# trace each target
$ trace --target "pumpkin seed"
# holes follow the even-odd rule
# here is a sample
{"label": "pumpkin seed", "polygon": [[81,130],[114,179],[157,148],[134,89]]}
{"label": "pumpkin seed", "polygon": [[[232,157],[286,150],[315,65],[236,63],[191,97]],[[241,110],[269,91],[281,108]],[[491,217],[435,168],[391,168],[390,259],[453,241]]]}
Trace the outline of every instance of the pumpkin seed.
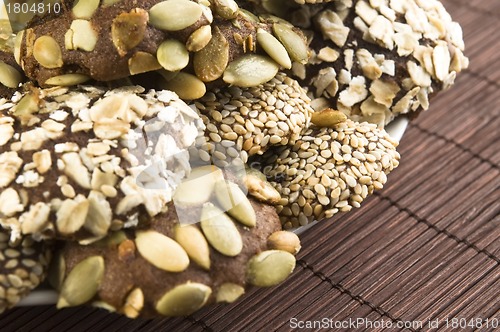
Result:
{"label": "pumpkin seed", "polygon": [[34,115],[39,109],[38,105],[39,101],[38,96],[30,93],[22,97],[18,104],[13,107],[12,111],[15,116],[21,120],[21,124],[25,125],[32,119]]}
{"label": "pumpkin seed", "polygon": [[76,0],[73,5],[72,11],[73,15],[75,18],[86,19],[90,19],[98,8],[100,1],[98,0]]}
{"label": "pumpkin seed", "polygon": [[168,291],[160,298],[156,304],[156,309],[160,314],[168,316],[186,316],[191,314],[205,305],[212,292],[211,288],[201,283],[189,282],[185,284],[179,285]]}
{"label": "pumpkin seed", "polygon": [[123,1],[121,0],[103,0],[102,3],[103,6],[105,7],[110,6],[114,4]]}
{"label": "pumpkin seed", "polygon": [[45,82],[46,85],[63,86],[71,86],[80,84],[85,82],[89,80],[91,78],[86,75],[82,74],[65,74],[63,75],[55,76],[48,79]]}
{"label": "pumpkin seed", "polygon": [[94,29],[91,22],[86,20],[78,19],[72,22],[70,29],[66,32],[65,37],[65,45],[68,50],[83,50],[89,52],[93,51],[97,42],[98,38],[97,32]]}
{"label": "pumpkin seed", "polygon": [[243,244],[241,236],[237,228],[234,223],[223,211],[216,207],[211,203],[205,203],[202,209],[201,216],[201,222],[200,224],[204,234],[208,241],[216,250],[225,255],[231,257],[236,256],[242,251]]}
{"label": "pumpkin seed", "polygon": [[218,203],[230,215],[245,226],[252,227],[256,226],[256,214],[251,204],[246,195],[237,184],[227,181],[218,181],[215,186],[215,191]]}
{"label": "pumpkin seed", "polygon": [[98,308],[106,310],[110,312],[116,312],[116,308],[111,305],[110,304],[103,301],[95,301],[91,303],[92,308],[93,307]]}
{"label": "pumpkin seed", "polygon": [[232,303],[245,293],[245,288],[237,284],[231,283],[225,283],[221,285],[217,291],[216,298],[216,302],[223,302]]}
{"label": "pumpkin seed", "polygon": [[[269,183],[263,174],[255,170],[250,172],[243,176],[243,183],[247,189],[249,194],[259,200],[266,203],[271,204],[277,204],[281,200],[281,196],[277,190]],[[264,179],[259,175],[256,172],[260,173],[264,178]]]}
{"label": "pumpkin seed", "polygon": [[105,265],[103,257],[97,256],[91,256],[81,261],[70,271],[61,288],[59,299],[57,303],[57,308],[80,305],[92,299],[96,294],[104,275]]}
{"label": "pumpkin seed", "polygon": [[142,9],[138,8],[128,13],[120,13],[113,21],[111,27],[111,37],[114,45],[120,55],[121,56],[125,56],[127,52],[137,46],[144,38],[147,26],[148,18],[148,13]]}
{"label": "pumpkin seed", "polygon": [[240,8],[239,12],[238,14],[244,19],[251,22],[256,23],[260,23],[260,21],[258,17],[256,15],[249,11],[245,9]]}
{"label": "pumpkin seed", "polygon": [[227,83],[241,87],[254,87],[266,82],[275,77],[279,69],[279,65],[267,56],[252,54],[247,54],[230,63],[229,64],[223,74],[223,80]]}
{"label": "pumpkin seed", "polygon": [[193,32],[189,37],[186,43],[186,47],[188,51],[193,52],[197,52],[207,46],[210,41],[212,37],[211,29],[210,25],[204,25]]}
{"label": "pumpkin seed", "polygon": [[233,0],[214,0],[215,10],[216,14],[217,14],[221,17],[228,20],[236,18],[238,11],[239,8],[237,3]]}
{"label": "pumpkin seed", "polygon": [[41,36],[35,40],[33,48],[33,55],[38,62],[44,67],[49,69],[58,68],[62,67],[63,64],[62,53],[58,43],[55,39],[49,36]]}
{"label": "pumpkin seed", "polygon": [[295,233],[287,231],[278,231],[273,233],[268,237],[267,242],[268,247],[272,249],[281,250],[286,251],[294,255],[295,255],[299,252],[301,248],[300,239]]}
{"label": "pumpkin seed", "polygon": [[183,72],[179,72],[170,80],[166,81],[160,81],[159,84],[160,88],[172,91],[176,93],[181,99],[188,100],[193,100],[201,98],[206,92],[206,86],[200,79],[193,75]]}
{"label": "pumpkin seed", "polygon": [[208,243],[202,233],[197,227],[190,225],[184,225],[182,226],[178,225],[175,229],[175,239],[184,249],[187,253],[190,259],[191,259],[197,264],[206,270],[210,270],[210,260]]}
{"label": "pumpkin seed", "polygon": [[122,311],[127,317],[132,318],[137,318],[139,315],[141,311],[144,306],[144,295],[141,289],[139,288],[135,288],[135,289],[131,291],[127,297],[124,305],[122,309]]}
{"label": "pumpkin seed", "polygon": [[217,182],[224,179],[222,171],[218,168],[212,165],[205,165],[207,166],[202,166],[192,169],[190,174],[178,186],[174,194],[173,199],[175,205],[184,206],[198,206],[208,201],[213,192]]}
{"label": "pumpkin seed", "polygon": [[135,240],[137,249],[142,256],[151,264],[160,269],[171,272],[180,272],[185,270],[189,264],[189,259],[187,254],[183,248],[176,242],[172,239],[155,231],[149,230],[147,231],[137,231]]}
{"label": "pumpkin seed", "polygon": [[339,124],[344,122],[347,120],[347,116],[343,112],[335,110],[328,108],[318,112],[313,112],[311,118],[311,122],[315,125],[319,127],[324,127],[335,128]]}
{"label": "pumpkin seed", "polygon": [[274,23],[273,26],[273,31],[276,36],[286,49],[292,60],[296,61],[300,63],[305,64],[308,62],[309,54],[307,46],[305,39],[293,30],[292,27],[282,23]]}
{"label": "pumpkin seed", "polygon": [[169,31],[178,31],[186,28],[192,25],[198,21],[202,14],[202,9],[200,5],[195,2],[187,0],[166,0],[154,5],[149,12],[149,23],[159,29]]}
{"label": "pumpkin seed", "polygon": [[193,56],[193,64],[195,73],[202,81],[207,82],[214,81],[222,75],[228,64],[229,58],[229,44],[227,40],[216,26],[212,37],[208,44]]}
{"label": "pumpkin seed", "polygon": [[0,60],[0,83],[9,88],[17,88],[22,81],[22,77],[18,70],[17,70],[13,67]]}
{"label": "pumpkin seed", "polygon": [[155,56],[151,54],[146,52],[138,51],[128,60],[129,71],[132,76],[138,74],[152,71],[157,70],[161,68],[161,66],[158,62]]}
{"label": "pumpkin seed", "polygon": [[271,34],[264,30],[259,28],[256,37],[259,44],[270,57],[280,65],[286,69],[290,69],[292,65],[290,58],[284,46],[280,43],[278,39]]}
{"label": "pumpkin seed", "polygon": [[184,44],[177,40],[173,39],[169,39],[162,42],[157,50],[157,58],[158,62],[162,67],[168,71],[178,71],[186,67],[189,61],[189,53],[186,48]]}
{"label": "pumpkin seed", "polygon": [[248,263],[247,274],[247,280],[250,284],[261,287],[266,287],[273,286],[283,281],[291,274],[295,267],[295,257],[289,252],[278,250],[266,250],[252,257]]}

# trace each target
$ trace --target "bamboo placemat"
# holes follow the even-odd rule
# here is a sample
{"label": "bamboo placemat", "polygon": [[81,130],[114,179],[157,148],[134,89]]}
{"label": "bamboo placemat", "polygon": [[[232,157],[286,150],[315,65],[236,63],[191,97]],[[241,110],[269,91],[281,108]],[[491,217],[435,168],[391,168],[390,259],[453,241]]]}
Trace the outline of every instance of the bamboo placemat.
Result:
{"label": "bamboo placemat", "polygon": [[[361,208],[321,223],[302,236],[303,249],[299,255],[297,267],[291,278],[277,288],[253,290],[235,305],[210,307],[186,318],[146,320],[131,320],[93,308],[71,308],[58,311],[52,306],[26,307],[15,308],[0,316],[1,331],[221,331],[291,331],[301,323],[323,320],[325,329],[315,328],[308,331],[342,330],[334,327],[344,323],[345,330],[382,331],[392,324],[392,331],[436,330],[436,322],[442,331],[473,330],[471,326],[461,330],[460,324],[473,322],[480,330],[488,331],[500,323],[500,181],[500,58],[498,54],[500,47],[500,0],[444,0],[445,7],[463,27],[468,55],[471,61],[470,68],[459,75],[452,90],[438,95],[431,104],[431,108],[410,125],[399,147],[402,158],[400,167],[389,176],[388,186],[365,202]],[[407,328],[396,328],[397,324],[408,324]]]}

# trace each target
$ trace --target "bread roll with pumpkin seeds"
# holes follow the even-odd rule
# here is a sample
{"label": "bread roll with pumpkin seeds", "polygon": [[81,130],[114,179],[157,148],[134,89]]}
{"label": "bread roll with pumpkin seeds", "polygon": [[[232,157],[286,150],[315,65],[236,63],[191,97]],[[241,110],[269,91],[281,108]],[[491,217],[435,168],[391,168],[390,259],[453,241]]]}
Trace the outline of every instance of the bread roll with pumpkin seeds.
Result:
{"label": "bread roll with pumpkin seeds", "polygon": [[[235,182],[219,178],[221,171],[214,168],[215,175],[193,181],[211,181],[213,185],[199,186],[197,190],[209,195],[186,210],[179,212],[177,203],[169,203],[167,212],[148,219],[148,226],[134,230],[120,231],[96,243],[84,246],[69,242],[62,246],[55,261],[52,278],[53,283],[60,292],[58,307],[88,304],[105,308],[125,315],[131,318],[160,316],[186,316],[213,302],[233,302],[238,300],[250,286],[268,287],[280,283],[293,271],[295,264],[294,256],[300,248],[300,242],[295,234],[281,231],[279,220],[274,207],[257,201],[252,197],[254,190],[248,187],[249,197],[243,195],[236,205],[228,209],[224,202],[219,186],[228,186],[232,192],[232,197],[236,197],[234,190],[242,190]],[[255,218],[253,225],[248,223],[247,216],[253,213]],[[192,191],[186,189],[178,195],[193,195]]]}
{"label": "bread roll with pumpkin seeds", "polygon": [[24,92],[16,92],[10,100],[0,99],[0,201],[9,203],[0,204],[0,225],[7,223],[13,234],[31,234],[37,239],[54,238],[80,240],[90,242],[103,237],[112,231],[141,224],[139,215],[144,214],[152,216],[164,212],[177,186],[190,169],[188,148],[192,145],[204,126],[197,112],[188,106],[171,91],[146,91],[140,86],[130,86],[109,90],[93,86],[63,87],[40,89],[27,85]]}
{"label": "bread roll with pumpkin seeds", "polygon": [[235,1],[222,1],[158,0],[137,1],[133,0],[124,0],[110,5],[93,1],[67,2],[69,10],[61,15],[41,17],[18,34],[20,42],[16,50],[21,65],[29,78],[43,86],[80,84],[91,78],[98,81],[110,81],[141,73],[162,70],[165,80],[157,87],[177,92],[182,99],[198,99],[205,93],[205,83],[216,81],[220,84],[229,84],[245,87],[254,86],[268,81],[274,77],[281,66],[290,68],[292,60],[306,63],[308,54],[305,39],[298,30],[293,30],[287,25],[259,20],[239,10]]}
{"label": "bread roll with pumpkin seeds", "polygon": [[[26,296],[45,279],[52,253],[52,245],[44,242],[35,242],[31,236],[23,236],[13,241],[9,240],[12,236],[7,224],[0,228],[0,313],[16,305],[20,300]],[[6,204],[7,202],[0,200],[0,205]]]}
{"label": "bread roll with pumpkin seeds", "polygon": [[[382,129],[378,129],[376,125],[366,122],[360,123],[336,116],[337,111],[327,110],[329,117],[325,115],[317,119],[313,118],[313,125],[304,131],[294,145],[274,148],[265,153],[262,159],[251,161],[252,167],[259,167],[282,197],[277,206],[277,210],[284,228],[288,229],[306,225],[313,221],[331,217],[338,212],[346,212],[355,207],[359,207],[365,198],[376,190],[380,190],[387,181],[387,175],[399,165],[400,154],[395,150],[398,144]],[[335,118],[340,123],[324,125],[327,118]]]}

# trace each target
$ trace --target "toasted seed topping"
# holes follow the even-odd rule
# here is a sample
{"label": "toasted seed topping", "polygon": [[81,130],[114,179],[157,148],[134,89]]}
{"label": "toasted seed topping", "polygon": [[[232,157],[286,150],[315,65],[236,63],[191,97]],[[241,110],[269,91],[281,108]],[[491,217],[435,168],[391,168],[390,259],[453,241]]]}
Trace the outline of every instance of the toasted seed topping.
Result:
{"label": "toasted seed topping", "polygon": [[259,29],[257,33],[257,41],[259,44],[273,60],[286,69],[290,69],[292,65],[290,58],[285,48],[278,39],[271,34],[264,30]]}
{"label": "toasted seed topping", "polygon": [[179,285],[165,293],[156,304],[156,310],[161,314],[167,316],[187,316],[204,306],[212,292],[211,288],[201,283],[187,282],[189,283]]}
{"label": "toasted seed topping", "polygon": [[241,286],[233,283],[223,283],[218,289],[216,295],[216,302],[221,303],[219,302],[233,303],[245,293],[245,289]]}
{"label": "toasted seed topping", "polygon": [[311,122],[315,125],[319,127],[326,127],[333,128],[337,125],[347,120],[347,116],[344,113],[330,109],[324,109],[324,110],[317,112],[312,113]]}
{"label": "toasted seed topping", "polygon": [[256,224],[256,215],[252,206],[245,193],[241,190],[237,184],[227,181],[218,181],[215,185],[215,193],[219,204],[225,211],[239,222],[248,227],[254,227]]}
{"label": "toasted seed topping", "polygon": [[202,15],[202,7],[195,2],[187,0],[166,0],[154,5],[149,12],[149,23],[157,28],[168,31],[178,31],[186,28],[197,22]]}
{"label": "toasted seed topping", "polygon": [[215,27],[213,35],[207,45],[194,55],[193,62],[194,70],[196,74],[202,81],[207,82],[213,81],[222,76],[222,75],[227,67],[229,58],[229,44],[227,40],[217,27]]}
{"label": "toasted seed topping", "polygon": [[84,19],[91,19],[94,13],[97,9],[99,5],[100,0],[76,0],[73,5],[72,12],[75,18]]}
{"label": "toasted seed topping", "polygon": [[211,26],[209,25],[204,25],[196,30],[191,34],[186,42],[186,47],[188,51],[193,52],[197,52],[206,47],[210,41],[212,37]]}
{"label": "toasted seed topping", "polygon": [[180,72],[175,74],[173,78],[159,83],[161,88],[175,92],[181,99],[186,100],[192,100],[200,98],[206,93],[206,86],[200,79],[193,75],[184,72]]}
{"label": "toasted seed topping", "polygon": [[296,234],[288,231],[277,231],[269,236],[267,242],[269,248],[272,249],[286,251],[294,255],[295,255],[300,251],[301,247],[300,240]]}
{"label": "toasted seed topping", "polygon": [[[22,81],[22,77],[19,71],[17,70],[13,67],[0,60],[0,84],[1,84],[9,88],[17,88]],[[0,143],[1,145],[1,140]]]}
{"label": "toasted seed topping", "polygon": [[63,74],[65,75],[55,76],[50,78],[45,81],[46,86],[47,85],[58,86],[71,86],[80,84],[85,82],[89,80],[91,78],[86,75],[80,74]]}
{"label": "toasted seed topping", "polygon": [[152,71],[157,70],[162,68],[158,61],[156,57],[149,53],[139,51],[134,54],[128,61],[129,71],[132,76],[138,74]]}
{"label": "toasted seed topping", "polygon": [[377,125],[366,123],[358,123],[348,120],[339,124],[334,128],[321,128],[311,127],[303,132],[302,136],[294,146],[280,148],[265,155],[263,169],[270,182],[282,196],[282,201],[276,206],[284,228],[300,227],[314,220],[328,218],[341,211],[348,211],[355,207],[359,207],[361,202],[376,189],[381,189],[387,180],[387,175],[398,166],[400,157],[396,150],[397,143],[392,140],[384,130],[377,129]]}
{"label": "toasted seed topping", "polygon": [[309,57],[308,50],[305,40],[296,32],[288,25],[280,23],[274,23],[273,26],[273,31],[274,33],[285,48],[290,56],[291,59],[298,62],[303,64],[307,63]]}
{"label": "toasted seed topping", "polygon": [[41,36],[35,40],[33,48],[33,55],[38,62],[43,66],[50,69],[53,68],[60,68],[63,64],[62,53],[58,43],[55,39],[49,36]]}
{"label": "toasted seed topping", "polygon": [[278,72],[279,68],[278,64],[268,57],[254,54],[248,54],[230,63],[225,70],[223,76],[223,80],[227,83],[241,87],[252,87],[270,81]]}
{"label": "toasted seed topping", "polygon": [[214,190],[216,183],[224,178],[222,172],[219,168],[209,165],[205,166],[202,166],[192,169],[190,175],[184,179],[175,192],[173,200],[176,206],[187,206],[185,207],[200,205],[208,201]]}
{"label": "toasted seed topping", "polygon": [[189,259],[185,250],[176,242],[172,239],[160,233],[153,231],[140,231],[136,233],[136,238],[135,240],[138,251],[147,261],[160,269],[172,272],[180,272],[186,269],[189,264]]}
{"label": "toasted seed topping", "polygon": [[241,252],[243,245],[241,236],[233,221],[221,210],[210,203],[205,203],[201,213],[201,221],[200,225],[204,234],[211,246],[221,253],[227,256],[236,256]]}
{"label": "toasted seed topping", "polygon": [[69,273],[63,283],[57,304],[57,308],[61,308],[71,306],[76,306],[85,303],[94,297],[98,290],[100,284],[104,275],[105,266],[104,259],[99,256],[91,256],[78,263]]}
{"label": "toasted seed topping", "polygon": [[131,291],[127,297],[124,305],[122,309],[122,311],[127,317],[132,318],[137,318],[139,315],[144,306],[144,295],[141,289],[139,288],[135,288],[135,289]]}
{"label": "toasted seed topping", "polygon": [[210,270],[210,256],[208,244],[203,234],[197,227],[190,225],[185,225],[181,226],[177,226],[175,229],[175,239],[184,249],[188,253],[189,258],[206,270]]}
{"label": "toasted seed topping", "polygon": [[128,13],[122,13],[115,17],[111,26],[111,37],[114,45],[121,56],[123,56],[143,41],[146,31],[148,19],[148,14],[144,9],[137,8]]}
{"label": "toasted seed topping", "polygon": [[93,51],[97,43],[98,37],[97,31],[95,30],[90,21],[79,19],[72,21],[70,28],[65,35],[65,45],[68,50],[78,50],[78,49],[89,52]]}
{"label": "toasted seed topping", "polygon": [[278,250],[267,250],[256,255],[248,262],[247,273],[247,281],[253,285],[261,287],[268,287],[276,285],[285,280],[293,271],[295,267],[295,257],[289,252]]}
{"label": "toasted seed topping", "polygon": [[269,204],[275,204],[280,203],[281,197],[278,191],[269,183],[265,177],[265,175],[256,170],[251,169],[251,171],[246,173],[243,177],[243,184],[247,189],[249,194],[260,201]]}

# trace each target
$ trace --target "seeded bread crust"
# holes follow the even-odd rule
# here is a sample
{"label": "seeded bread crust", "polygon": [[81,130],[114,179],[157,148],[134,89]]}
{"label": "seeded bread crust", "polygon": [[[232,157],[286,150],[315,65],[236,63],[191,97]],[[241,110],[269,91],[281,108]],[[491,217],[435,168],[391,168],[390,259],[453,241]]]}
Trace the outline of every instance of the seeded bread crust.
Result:
{"label": "seeded bread crust", "polygon": [[[66,3],[65,12],[57,16],[51,15],[33,20],[20,35],[20,42],[15,51],[27,76],[41,86],[64,85],[74,85],[88,80],[107,81],[122,79],[133,75],[160,70],[163,77],[157,87],[175,91],[183,100],[200,98],[206,92],[205,83],[216,82],[219,86],[229,84],[240,86],[254,86],[267,81],[276,75],[283,58],[291,60],[281,42],[287,47],[288,39],[275,39],[274,22],[259,18],[240,10],[234,1],[216,1],[211,4],[201,1],[176,0],[168,3],[178,3],[179,8],[189,8],[197,13],[176,13],[173,9],[157,10],[167,2],[156,0],[138,2],[134,0],[124,0],[110,5],[102,4],[92,7],[95,1]],[[298,29],[287,34],[293,36],[294,44],[289,46],[307,53],[305,39]],[[175,22],[179,25],[187,17],[201,13],[198,20],[192,24],[180,25],[163,27],[162,23]],[[269,57],[262,46],[267,42],[282,49],[280,54],[271,52]],[[259,45],[257,35],[258,30],[272,36]],[[238,71],[247,67],[245,71],[248,75],[241,75]],[[254,80],[248,79],[249,75],[254,75]],[[285,26],[287,33],[290,28]]]}
{"label": "seeded bread crust", "polygon": [[32,234],[36,239],[57,238],[92,241],[103,237],[110,231],[138,225],[140,214],[154,215],[164,212],[166,203],[170,201],[177,185],[190,170],[188,150],[204,127],[197,113],[170,91],[144,91],[142,87],[132,86],[111,90],[88,86],[66,88],[38,89],[27,86],[25,93],[16,93],[10,101],[2,100],[0,107],[0,201],[6,203],[0,205],[0,225],[15,234]]}
{"label": "seeded bread crust", "polygon": [[23,236],[13,241],[10,240],[11,236],[10,232],[0,227],[0,313],[16,305],[20,300],[26,296],[44,280],[47,273],[48,267],[52,254],[52,245],[46,242],[35,242],[31,236]]}
{"label": "seeded bread crust", "polygon": [[[155,267],[139,253],[133,241],[135,237],[133,231],[126,231],[126,241],[124,237],[114,243],[103,244],[99,243],[83,246],[69,242],[62,247],[59,252],[64,261],[64,275],[67,276],[76,265],[86,258],[93,256],[103,257],[105,267],[104,276],[96,294],[88,303],[93,303],[131,316],[132,311],[127,307],[127,298],[132,291],[138,288],[142,291],[144,300],[142,305],[137,306],[137,314],[141,317],[151,317],[160,315],[154,307],[164,294],[175,287],[189,282],[202,284],[211,288],[211,294],[206,303],[212,303],[216,301],[220,289],[223,284],[230,284],[246,289],[249,285],[247,278],[247,268],[249,260],[255,255],[271,248],[267,245],[267,238],[273,233],[281,229],[278,217],[274,207],[250,199],[256,214],[257,222],[255,227],[249,228],[235,222],[237,228],[243,240],[243,248],[240,254],[234,257],[225,256],[210,246],[210,267],[208,271],[193,262],[182,272],[168,272]],[[155,231],[175,239],[174,226],[179,223],[174,205],[170,204],[167,212],[149,219],[147,229]],[[200,217],[200,206],[185,212],[187,217],[197,221]],[[195,223],[194,227],[201,229]]]}

